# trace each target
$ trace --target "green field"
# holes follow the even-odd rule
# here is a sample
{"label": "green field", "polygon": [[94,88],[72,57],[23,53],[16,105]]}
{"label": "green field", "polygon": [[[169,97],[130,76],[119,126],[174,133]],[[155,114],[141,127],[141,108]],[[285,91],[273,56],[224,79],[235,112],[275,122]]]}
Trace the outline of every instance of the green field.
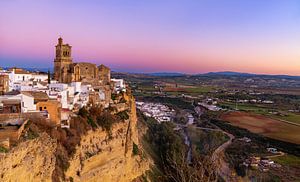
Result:
{"label": "green field", "polygon": [[250,112],[233,111],[231,112],[224,113],[219,117],[223,120],[229,122],[233,125],[242,128],[244,128],[254,133],[256,133],[275,139],[279,140],[293,143],[298,144],[300,144],[300,132],[299,134],[300,127],[295,125],[280,121],[281,120],[271,118],[271,117],[259,114],[255,114]]}
{"label": "green field", "polygon": [[216,88],[209,86],[202,86],[198,87],[190,88],[185,88],[184,90],[189,93],[199,93],[199,94],[203,93],[207,93],[212,91]]}
{"label": "green field", "polygon": [[237,108],[239,110],[250,111],[261,114],[266,113],[268,112],[268,108],[257,105],[245,103],[239,103],[235,104],[237,103],[227,102],[222,102],[218,105],[222,107],[227,107],[231,109],[235,109]]}
{"label": "green field", "polygon": [[295,155],[286,154],[286,155],[274,158],[272,159],[276,162],[282,165],[293,166],[300,166],[300,157],[294,156]]}
{"label": "green field", "polygon": [[[249,111],[258,114],[260,114],[271,117],[271,118],[284,120],[295,123],[300,124],[300,114],[291,113],[287,113],[286,116],[281,116],[268,113],[270,112],[268,111],[272,109],[263,106],[251,104],[245,103],[239,103],[237,104],[237,108],[238,110]],[[229,108],[233,110],[236,108],[236,104],[235,103],[227,102],[223,102],[218,105],[220,106]]]}
{"label": "green field", "polygon": [[285,116],[281,116],[273,115],[271,117],[284,120],[295,123],[300,124],[300,115],[298,114],[293,113],[289,113]]}

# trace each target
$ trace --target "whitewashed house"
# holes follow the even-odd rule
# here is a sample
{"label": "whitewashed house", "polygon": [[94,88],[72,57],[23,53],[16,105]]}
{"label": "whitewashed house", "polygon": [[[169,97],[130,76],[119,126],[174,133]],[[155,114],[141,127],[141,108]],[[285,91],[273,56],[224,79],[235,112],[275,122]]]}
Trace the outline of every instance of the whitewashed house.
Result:
{"label": "whitewashed house", "polygon": [[41,82],[49,80],[48,79],[48,75],[47,74],[33,73],[32,74],[32,80],[34,81]]}
{"label": "whitewashed house", "polygon": [[10,68],[9,71],[8,76],[9,74],[9,81],[10,91],[13,90],[22,90],[21,86],[22,87],[23,85],[23,90],[29,91],[30,89],[27,87],[24,86],[30,86],[30,84],[33,88],[33,81],[38,82],[47,81],[48,79],[48,75],[46,74],[32,73],[28,71],[18,68]]}
{"label": "whitewashed house", "polygon": [[21,96],[21,105],[22,111],[23,113],[36,111],[36,104],[34,104],[34,97],[32,95],[25,92],[24,92],[20,94]]}
{"label": "whitewashed house", "polygon": [[71,86],[74,87],[74,91],[75,93],[78,92],[80,93],[81,91],[81,82],[73,82],[72,81]]}
{"label": "whitewashed house", "polygon": [[114,92],[118,93],[122,91],[125,92],[126,92],[126,88],[125,84],[124,79],[111,79],[111,80],[114,84]]}
{"label": "whitewashed house", "polygon": [[48,96],[52,99],[54,99],[62,103],[62,108],[66,108],[69,109],[68,100],[68,85],[63,83],[51,83],[50,85],[49,83],[49,87]]}

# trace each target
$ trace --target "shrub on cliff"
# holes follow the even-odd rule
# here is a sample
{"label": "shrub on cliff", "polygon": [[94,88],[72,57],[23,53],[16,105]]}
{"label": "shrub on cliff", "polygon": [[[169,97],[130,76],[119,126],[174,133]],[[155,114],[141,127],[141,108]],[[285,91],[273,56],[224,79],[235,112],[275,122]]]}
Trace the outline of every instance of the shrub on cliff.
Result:
{"label": "shrub on cliff", "polygon": [[4,153],[9,152],[7,151],[9,150],[4,147],[0,146],[0,153]]}
{"label": "shrub on cliff", "polygon": [[128,115],[127,111],[124,111],[117,113],[117,116],[121,118],[121,120],[128,120],[129,119],[129,115]]}
{"label": "shrub on cliff", "polygon": [[133,142],[133,146],[132,153],[134,155],[138,155],[139,154],[139,150],[138,145]]}
{"label": "shrub on cliff", "polygon": [[85,118],[88,116],[88,110],[84,107],[83,107],[79,109],[78,115]]}
{"label": "shrub on cliff", "polygon": [[97,126],[93,119],[90,117],[88,117],[87,120],[88,124],[93,128],[96,128]]}
{"label": "shrub on cliff", "polygon": [[101,127],[110,134],[113,123],[115,123],[117,120],[115,116],[106,111],[98,115],[96,120],[98,125]]}

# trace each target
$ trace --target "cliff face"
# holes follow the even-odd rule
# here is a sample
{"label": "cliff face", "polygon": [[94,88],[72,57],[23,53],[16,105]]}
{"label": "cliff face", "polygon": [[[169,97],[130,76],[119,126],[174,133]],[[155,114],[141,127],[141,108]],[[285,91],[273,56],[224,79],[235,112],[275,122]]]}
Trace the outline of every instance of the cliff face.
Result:
{"label": "cliff face", "polygon": [[[81,137],[80,143],[76,148],[74,155],[68,161],[68,166],[62,170],[65,176],[65,181],[121,181],[119,182],[131,181],[137,177],[143,175],[149,168],[149,162],[139,153],[142,151],[138,142],[137,119],[134,98],[129,98],[128,103],[130,107],[129,114],[129,119],[123,122],[114,123],[110,135],[105,131],[100,128],[95,130],[91,130]],[[9,152],[3,155],[0,159],[1,164],[0,167],[0,181],[24,181],[50,181],[54,179],[53,176],[62,174],[55,172],[59,158],[57,154],[59,150],[59,144],[45,133],[43,133],[38,138],[24,142],[20,144]],[[138,146],[138,154],[132,150],[134,146]],[[62,176],[54,178],[62,180]]]}
{"label": "cliff face", "polygon": [[48,134],[42,133],[38,138],[24,142],[20,144],[16,147],[12,149],[9,153],[0,156],[0,181],[51,181],[53,172],[55,168],[55,163],[56,159],[55,152],[57,145],[56,141],[51,138]]}

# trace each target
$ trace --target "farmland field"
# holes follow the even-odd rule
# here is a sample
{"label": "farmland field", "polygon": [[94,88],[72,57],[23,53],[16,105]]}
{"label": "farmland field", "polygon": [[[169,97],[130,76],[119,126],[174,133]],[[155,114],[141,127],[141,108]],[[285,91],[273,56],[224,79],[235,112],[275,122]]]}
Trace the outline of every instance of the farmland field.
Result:
{"label": "farmland field", "polygon": [[240,103],[236,104],[231,102],[222,102],[218,104],[220,105],[218,106],[223,107],[227,107],[231,109],[235,109],[236,108],[240,110],[249,111],[257,113],[267,113],[268,108],[264,106],[252,104],[246,103]]}
{"label": "farmland field", "polygon": [[298,124],[300,124],[300,116],[299,114],[289,113],[285,116],[274,116],[274,117],[284,120]]}
{"label": "farmland field", "polygon": [[165,87],[164,90],[166,92],[176,92],[192,94],[200,94],[207,93],[213,90],[214,88],[210,86],[200,86],[196,87],[192,86],[187,86],[181,85],[178,87]]}
{"label": "farmland field", "polygon": [[229,113],[222,114],[221,117],[222,120],[230,122],[232,125],[247,129],[252,132],[255,133],[261,134],[268,137],[284,141],[293,143],[300,144],[300,127],[295,125],[290,124],[274,119],[261,115],[248,113],[244,112],[227,112]]}

